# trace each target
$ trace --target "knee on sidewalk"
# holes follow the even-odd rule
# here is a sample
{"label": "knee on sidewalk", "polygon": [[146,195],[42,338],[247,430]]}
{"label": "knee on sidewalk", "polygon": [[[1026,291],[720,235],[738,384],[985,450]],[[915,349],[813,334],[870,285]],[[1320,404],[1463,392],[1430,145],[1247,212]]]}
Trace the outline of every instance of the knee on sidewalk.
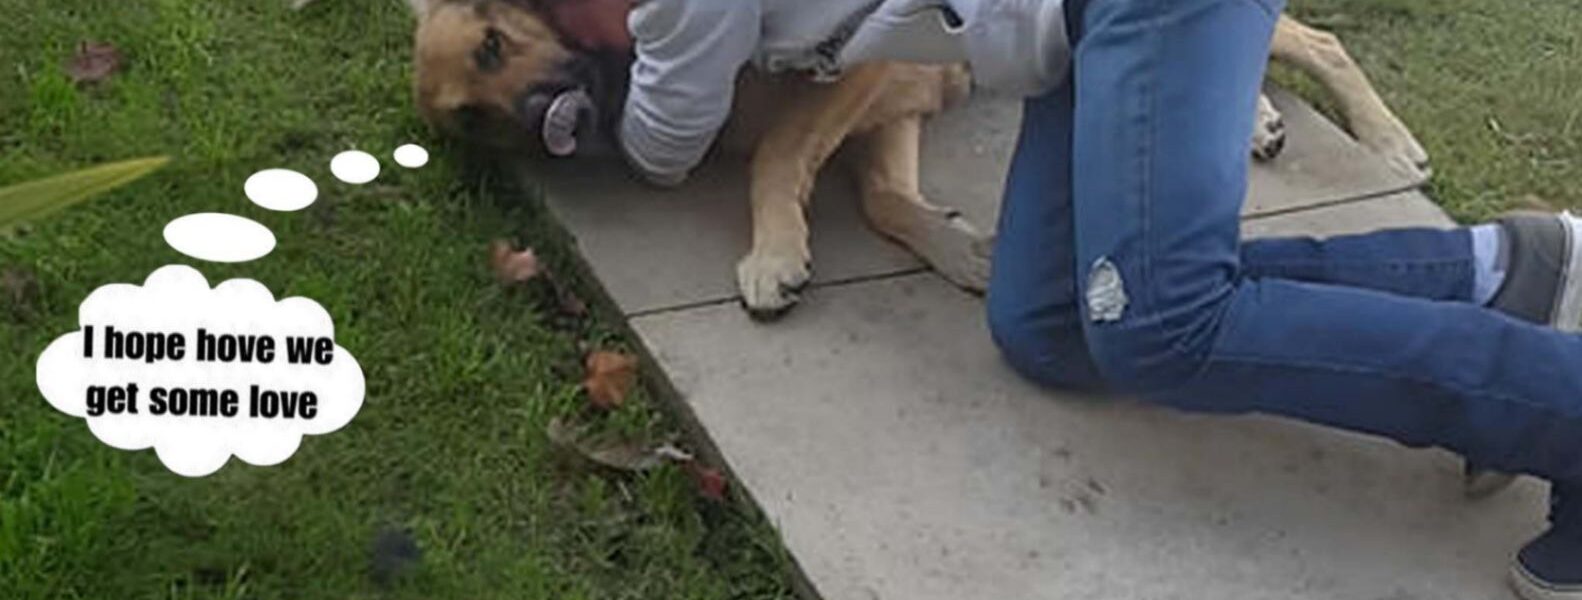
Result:
{"label": "knee on sidewalk", "polygon": [[1074,313],[1069,315],[1054,315],[1014,309],[1001,302],[997,302],[991,293],[988,309],[988,326],[993,340],[1007,364],[1024,377],[1041,385],[1062,389],[1091,391],[1102,388],[1104,383],[1088,356],[1081,328]]}
{"label": "knee on sidewalk", "polygon": [[1142,395],[1145,400],[1167,405],[1191,404],[1200,409],[1201,399],[1189,402],[1170,392],[1176,390],[1203,371],[1218,324],[1220,304],[1211,302],[1173,314],[1168,321],[1157,315],[1126,314],[1114,321],[1095,320],[1082,314],[1054,315],[1044,311],[1016,310],[990,297],[988,323],[994,341],[1008,365],[1023,376],[1042,385],[1065,389],[1088,390],[1105,389]]}

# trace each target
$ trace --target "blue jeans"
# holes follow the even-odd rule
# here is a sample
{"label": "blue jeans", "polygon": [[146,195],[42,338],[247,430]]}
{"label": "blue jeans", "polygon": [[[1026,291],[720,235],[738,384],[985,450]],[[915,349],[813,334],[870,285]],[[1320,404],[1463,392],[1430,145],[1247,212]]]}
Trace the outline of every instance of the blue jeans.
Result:
{"label": "blue jeans", "polygon": [[1075,61],[1068,85],[1026,104],[1021,136],[1007,183],[988,301],[990,328],[1011,365],[1028,377],[1055,387],[1119,390],[1168,407],[1220,413],[1261,412],[1384,436],[1410,446],[1438,446],[1461,453],[1477,464],[1567,482],[1582,482],[1582,338],[1508,317],[1470,302],[1473,274],[1470,237],[1466,230],[1397,230],[1328,239],[1239,240],[1239,212],[1244,196],[1254,109],[1281,0],[1074,0],[1067,8]]}

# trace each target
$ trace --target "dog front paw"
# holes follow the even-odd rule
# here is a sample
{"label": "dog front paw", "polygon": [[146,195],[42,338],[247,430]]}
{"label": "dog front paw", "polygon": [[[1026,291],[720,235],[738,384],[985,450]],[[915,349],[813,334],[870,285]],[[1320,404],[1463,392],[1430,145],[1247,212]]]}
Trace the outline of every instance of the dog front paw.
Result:
{"label": "dog front paw", "polygon": [[1392,170],[1412,178],[1428,178],[1432,173],[1427,152],[1399,119],[1390,119],[1387,123],[1374,127],[1359,128],[1358,142],[1381,156]]}
{"label": "dog front paw", "polygon": [[738,284],[744,306],[753,318],[762,320],[780,317],[799,300],[798,292],[807,284],[811,277],[810,261],[806,252],[788,252],[754,251],[739,262],[737,269]]}
{"label": "dog front paw", "polygon": [[1252,140],[1252,156],[1259,161],[1266,161],[1274,159],[1283,151],[1287,138],[1286,129],[1282,114],[1278,111],[1266,97],[1261,97],[1259,102]]}

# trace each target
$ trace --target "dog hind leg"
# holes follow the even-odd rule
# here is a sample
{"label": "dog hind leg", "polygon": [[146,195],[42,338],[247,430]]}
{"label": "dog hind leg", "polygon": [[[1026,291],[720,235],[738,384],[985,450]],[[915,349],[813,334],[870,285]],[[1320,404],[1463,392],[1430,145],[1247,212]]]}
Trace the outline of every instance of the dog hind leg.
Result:
{"label": "dog hind leg", "polygon": [[958,211],[930,203],[921,195],[919,180],[919,159],[922,121],[920,117],[912,116],[883,125],[863,137],[864,153],[857,164],[857,176],[860,182],[862,203],[866,216],[875,229],[909,248],[947,280],[965,289],[982,293],[987,287],[992,241],[966,220]]}
{"label": "dog hind leg", "polygon": [[1307,26],[1282,14],[1273,37],[1271,52],[1273,58],[1296,67],[1312,76],[1330,92],[1337,101],[1353,135],[1365,146],[1380,154],[1395,169],[1413,176],[1427,173],[1428,157],[1426,152],[1400,119],[1389,109],[1361,69],[1345,50],[1336,36]]}

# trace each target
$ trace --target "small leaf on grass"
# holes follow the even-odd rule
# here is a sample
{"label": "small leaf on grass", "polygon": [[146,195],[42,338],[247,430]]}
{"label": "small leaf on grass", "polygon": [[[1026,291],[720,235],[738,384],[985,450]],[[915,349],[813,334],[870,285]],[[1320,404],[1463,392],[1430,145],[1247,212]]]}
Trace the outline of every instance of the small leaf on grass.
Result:
{"label": "small leaf on grass", "polygon": [[411,570],[422,557],[422,549],[409,531],[395,528],[382,528],[376,535],[370,547],[369,571],[375,582],[382,587],[387,587],[394,583],[398,576]]}
{"label": "small leaf on grass", "polygon": [[494,273],[499,280],[504,283],[519,283],[531,280],[542,272],[542,268],[534,252],[531,248],[516,252],[510,243],[502,240],[497,240],[491,244],[490,250],[491,266]]}
{"label": "small leaf on grass", "polygon": [[32,309],[40,294],[39,281],[32,271],[17,267],[5,267],[0,269],[0,308],[5,308],[14,316],[18,316]]}
{"label": "small leaf on grass", "polygon": [[9,266],[0,269],[0,299],[4,299],[12,303],[19,303],[31,300],[38,292],[38,281],[36,276],[30,271],[20,267]]}
{"label": "small leaf on grass", "polygon": [[600,443],[558,417],[549,422],[546,433],[551,442],[596,465],[624,472],[639,472],[651,470],[669,462],[686,464],[693,460],[692,455],[667,444],[654,447],[628,441],[607,441]]}
{"label": "small leaf on grass", "polygon": [[551,273],[545,272],[544,277],[549,283],[555,295],[559,312],[565,316],[579,318],[586,316],[589,312],[586,303],[578,296],[570,286],[563,283]]}
{"label": "small leaf on grass", "polygon": [[122,65],[122,56],[119,50],[111,44],[85,41],[80,43],[66,71],[73,82],[79,85],[97,83],[105,80],[119,71]]}
{"label": "small leaf on grass", "polygon": [[638,362],[636,358],[628,354],[606,351],[595,351],[589,353],[585,361],[586,373],[583,386],[588,395],[590,404],[596,408],[610,410],[621,406],[629,392],[635,386]]}
{"label": "small leaf on grass", "polygon": [[711,501],[724,502],[728,485],[728,481],[722,472],[717,469],[705,466],[695,461],[686,463],[687,470],[696,485],[699,495]]}

